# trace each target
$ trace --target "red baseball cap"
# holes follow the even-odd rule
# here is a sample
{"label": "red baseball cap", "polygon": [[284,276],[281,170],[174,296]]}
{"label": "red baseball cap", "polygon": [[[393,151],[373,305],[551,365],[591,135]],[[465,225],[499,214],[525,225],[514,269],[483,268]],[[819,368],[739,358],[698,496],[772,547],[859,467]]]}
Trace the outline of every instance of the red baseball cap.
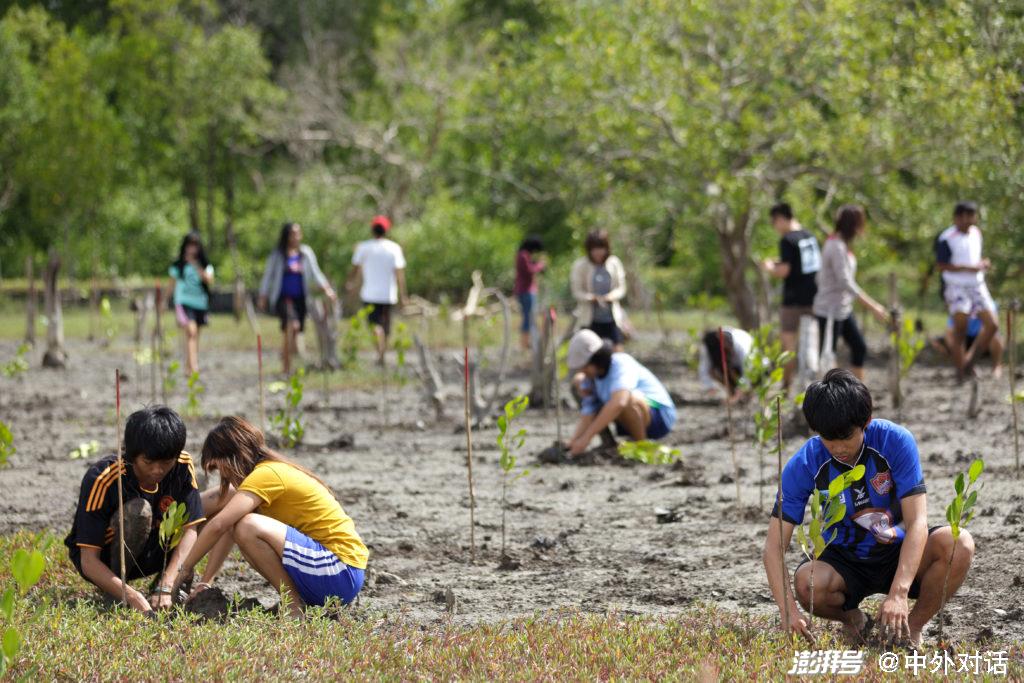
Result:
{"label": "red baseball cap", "polygon": [[391,221],[387,216],[383,215],[376,215],[372,220],[371,227],[381,226],[380,227],[387,231],[391,229]]}

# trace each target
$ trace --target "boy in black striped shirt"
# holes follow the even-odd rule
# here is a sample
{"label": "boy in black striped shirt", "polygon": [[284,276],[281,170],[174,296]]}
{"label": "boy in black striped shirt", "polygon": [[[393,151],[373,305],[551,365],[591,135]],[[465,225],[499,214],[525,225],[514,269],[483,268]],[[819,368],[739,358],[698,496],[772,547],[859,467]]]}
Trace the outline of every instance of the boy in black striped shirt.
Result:
{"label": "boy in black striped shirt", "polygon": [[122,595],[118,530],[118,476],[124,492],[126,576],[129,580],[156,575],[158,579],[153,597],[149,600],[131,586],[126,587],[128,602],[132,607],[144,612],[171,605],[171,577],[162,576],[164,555],[159,543],[158,528],[164,512],[173,503],[185,503],[188,512],[185,533],[177,547],[171,554],[168,566],[173,567],[188,553],[196,538],[196,525],[204,521],[203,506],[191,456],[183,450],[186,440],[186,429],[180,417],[171,408],[156,406],[133,412],[125,425],[123,465],[113,453],[91,465],[83,478],[77,510],[71,531],[65,540],[71,560],[82,576],[111,596],[120,599]]}

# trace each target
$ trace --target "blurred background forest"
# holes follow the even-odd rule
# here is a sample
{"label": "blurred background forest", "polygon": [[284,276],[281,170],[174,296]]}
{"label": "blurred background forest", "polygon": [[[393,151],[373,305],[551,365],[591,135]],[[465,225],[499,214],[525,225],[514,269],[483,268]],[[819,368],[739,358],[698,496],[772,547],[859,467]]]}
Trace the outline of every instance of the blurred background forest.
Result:
{"label": "blurred background forest", "polygon": [[588,229],[607,227],[633,278],[632,305],[681,305],[711,296],[729,304],[741,321],[751,321],[760,282],[752,259],[776,253],[766,209],[781,198],[792,203],[802,223],[827,232],[836,207],[850,201],[865,203],[872,223],[860,259],[867,274],[899,268],[906,290],[915,292],[932,259],[932,238],[949,223],[954,202],[965,197],[981,202],[994,294],[1006,298],[1024,279],[1024,5],[1018,0],[659,0],[616,2],[577,0],[51,0],[0,3],[0,278],[22,278],[29,257],[39,269],[52,248],[64,257],[64,275],[76,279],[164,276],[185,231],[200,230],[223,284],[238,278],[253,287],[283,220],[299,221],[329,276],[339,280],[375,212],[391,214],[409,259],[409,290],[432,297],[466,291],[472,270],[481,269],[488,284],[511,285],[515,247],[525,234],[541,235],[552,257],[551,293],[566,291],[568,267]]}

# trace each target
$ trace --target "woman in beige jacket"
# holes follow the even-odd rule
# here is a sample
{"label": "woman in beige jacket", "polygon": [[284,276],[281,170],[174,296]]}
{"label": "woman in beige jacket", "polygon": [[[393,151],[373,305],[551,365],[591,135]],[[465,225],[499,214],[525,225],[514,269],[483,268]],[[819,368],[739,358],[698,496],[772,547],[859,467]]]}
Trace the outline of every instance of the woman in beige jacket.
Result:
{"label": "woman in beige jacket", "polygon": [[623,331],[625,316],[620,302],[626,295],[626,281],[624,268],[620,259],[612,254],[607,230],[595,230],[588,234],[584,243],[586,254],[574,263],[571,273],[571,289],[577,304],[575,312],[576,318],[582,327],[594,331],[598,336],[611,342],[616,352],[622,351],[624,338]]}

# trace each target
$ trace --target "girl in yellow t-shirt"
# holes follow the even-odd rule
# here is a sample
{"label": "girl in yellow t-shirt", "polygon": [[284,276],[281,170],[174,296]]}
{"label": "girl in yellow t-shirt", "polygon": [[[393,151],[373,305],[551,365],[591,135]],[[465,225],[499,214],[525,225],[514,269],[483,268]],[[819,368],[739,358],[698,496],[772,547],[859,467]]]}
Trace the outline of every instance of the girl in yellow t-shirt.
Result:
{"label": "girl in yellow t-shirt", "polygon": [[218,542],[225,534],[229,534],[252,566],[274,586],[287,593],[293,614],[300,615],[305,604],[323,605],[329,597],[337,597],[346,605],[355,598],[363,584],[368,552],[354,525],[325,484],[312,473],[268,448],[261,431],[240,417],[229,416],[222,419],[207,436],[202,449],[202,467],[206,472],[218,471],[221,479],[221,509],[204,527],[190,553],[179,568],[175,587]]}

